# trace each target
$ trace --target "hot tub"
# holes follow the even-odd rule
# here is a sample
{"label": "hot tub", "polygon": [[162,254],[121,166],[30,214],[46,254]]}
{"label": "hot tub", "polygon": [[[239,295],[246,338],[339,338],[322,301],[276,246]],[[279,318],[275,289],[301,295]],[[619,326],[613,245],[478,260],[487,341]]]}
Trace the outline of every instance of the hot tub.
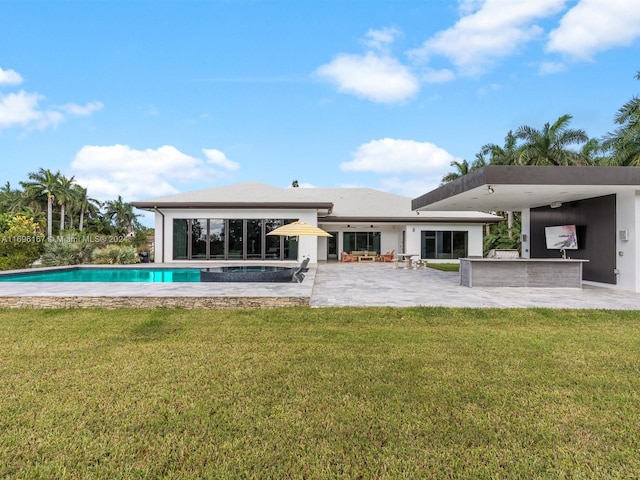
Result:
{"label": "hot tub", "polygon": [[282,283],[294,281],[293,275],[295,268],[274,266],[223,266],[219,267],[213,267],[205,268],[200,270],[200,282],[277,282]]}

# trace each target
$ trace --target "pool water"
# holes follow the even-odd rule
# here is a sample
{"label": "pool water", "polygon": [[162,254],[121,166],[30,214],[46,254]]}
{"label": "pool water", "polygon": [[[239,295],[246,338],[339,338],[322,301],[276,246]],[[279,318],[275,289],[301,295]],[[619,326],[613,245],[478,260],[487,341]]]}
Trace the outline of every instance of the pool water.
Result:
{"label": "pool water", "polygon": [[151,282],[155,283],[190,282],[200,282],[200,269],[184,269],[128,268],[124,269],[118,268],[72,268],[72,269],[41,271],[26,273],[0,275],[0,282]]}

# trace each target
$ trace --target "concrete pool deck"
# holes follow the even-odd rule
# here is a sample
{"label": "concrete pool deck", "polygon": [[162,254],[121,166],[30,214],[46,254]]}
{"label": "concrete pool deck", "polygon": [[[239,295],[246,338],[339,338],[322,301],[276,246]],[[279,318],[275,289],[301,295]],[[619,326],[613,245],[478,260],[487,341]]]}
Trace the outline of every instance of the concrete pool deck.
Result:
{"label": "concrete pool deck", "polygon": [[[431,306],[482,308],[563,308],[640,310],[640,294],[586,285],[582,288],[470,288],[459,285],[459,274],[428,269],[394,269],[391,263],[322,263],[311,266],[302,283],[75,283],[26,283],[14,282],[0,283],[0,307],[85,307],[96,306],[109,308],[124,307],[156,307],[213,308],[292,306],[305,305],[315,307],[367,306],[390,306],[394,307]],[[201,268],[212,264],[139,264],[134,267]]]}

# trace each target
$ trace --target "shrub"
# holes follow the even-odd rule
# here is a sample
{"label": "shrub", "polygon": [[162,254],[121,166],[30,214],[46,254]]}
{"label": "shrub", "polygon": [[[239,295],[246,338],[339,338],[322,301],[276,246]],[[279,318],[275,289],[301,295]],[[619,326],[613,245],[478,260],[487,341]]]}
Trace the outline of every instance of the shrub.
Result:
{"label": "shrub", "polygon": [[137,253],[135,248],[131,245],[126,245],[110,244],[93,252],[93,263],[100,264],[132,264],[137,262]]}
{"label": "shrub", "polygon": [[42,266],[54,266],[75,265],[79,264],[90,263],[91,257],[94,247],[91,243],[84,242],[77,236],[72,234],[66,237],[56,239],[52,239],[45,244],[44,253],[42,256]]}
{"label": "shrub", "polygon": [[4,231],[0,234],[0,270],[19,269],[28,267],[39,258],[42,251],[44,240],[44,236],[38,232],[38,225],[32,219],[22,216],[17,216],[6,220],[2,223]]}

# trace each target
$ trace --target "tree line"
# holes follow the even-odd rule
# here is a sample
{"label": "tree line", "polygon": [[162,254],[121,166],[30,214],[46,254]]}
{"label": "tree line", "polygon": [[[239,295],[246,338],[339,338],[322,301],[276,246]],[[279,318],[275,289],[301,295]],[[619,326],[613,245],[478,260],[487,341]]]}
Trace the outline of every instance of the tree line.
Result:
{"label": "tree line", "polygon": [[131,204],[123,200],[121,196],[114,200],[102,202],[88,196],[87,189],[78,184],[73,176],[69,177],[57,172],[41,168],[37,171],[28,173],[28,181],[20,181],[21,188],[12,188],[9,182],[0,188],[0,219],[4,218],[5,223],[10,218],[20,216],[30,219],[49,237],[67,230],[106,235],[110,234],[129,235],[143,228],[138,219],[139,215],[135,214]]}
{"label": "tree line", "polygon": [[[470,163],[466,160],[451,162],[450,166],[455,169],[442,177],[442,183],[448,183],[474,170],[489,165],[539,165],[564,166],[640,166],[640,97],[634,96],[617,111],[614,117],[615,129],[600,138],[590,138],[584,130],[570,128],[572,116],[568,114],[562,115],[554,123],[547,123],[540,129],[525,125],[507,133],[502,146],[494,143],[485,144],[475,156],[475,160]],[[640,80],[640,70],[634,78]]]}

